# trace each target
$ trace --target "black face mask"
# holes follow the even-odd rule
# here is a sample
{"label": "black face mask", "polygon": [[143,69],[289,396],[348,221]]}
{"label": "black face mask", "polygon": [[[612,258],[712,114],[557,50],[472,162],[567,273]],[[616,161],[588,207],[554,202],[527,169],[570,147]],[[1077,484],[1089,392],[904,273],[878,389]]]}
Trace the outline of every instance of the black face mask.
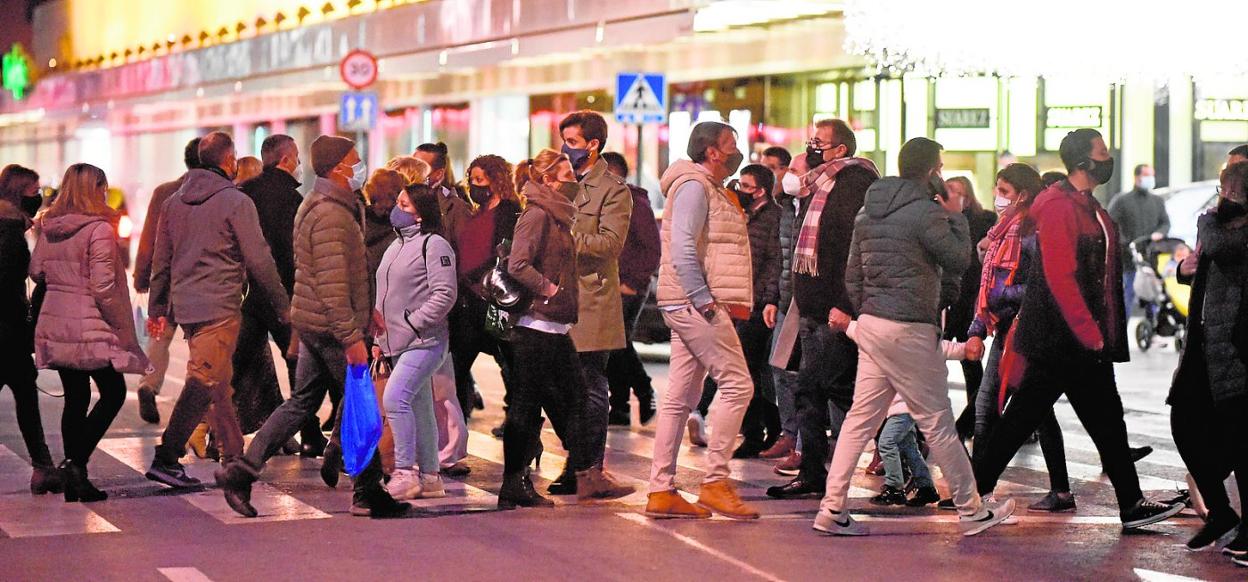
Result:
{"label": "black face mask", "polygon": [[21,210],[29,217],[33,218],[41,207],[43,200],[42,196],[36,196],[30,197],[22,196],[20,200]]}
{"label": "black face mask", "polygon": [[1218,221],[1223,222],[1237,218],[1248,214],[1248,207],[1241,203],[1230,200],[1226,198],[1223,198],[1218,201],[1216,217]]}
{"label": "black face mask", "polygon": [[487,204],[491,197],[491,192],[489,188],[470,184],[469,191],[469,196],[472,201],[479,206],[483,206]]}
{"label": "black face mask", "polygon": [[824,151],[812,146],[808,146],[806,150],[806,162],[809,168],[813,169],[824,163],[823,155]]}
{"label": "black face mask", "polygon": [[1096,160],[1090,160],[1094,165],[1089,171],[1090,176],[1099,184],[1103,185],[1109,182],[1114,171],[1114,160],[1112,157],[1107,160],[1100,161]]}

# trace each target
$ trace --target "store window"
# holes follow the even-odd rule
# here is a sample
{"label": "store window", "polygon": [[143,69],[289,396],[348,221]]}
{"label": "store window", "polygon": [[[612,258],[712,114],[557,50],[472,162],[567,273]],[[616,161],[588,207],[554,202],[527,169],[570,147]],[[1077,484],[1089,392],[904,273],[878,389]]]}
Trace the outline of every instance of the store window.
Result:
{"label": "store window", "polygon": [[1195,181],[1217,179],[1225,163],[1226,152],[1239,145],[1248,143],[1248,80],[1242,79],[1226,80],[1196,84],[1193,116],[1196,124],[1196,142],[1194,151]]}

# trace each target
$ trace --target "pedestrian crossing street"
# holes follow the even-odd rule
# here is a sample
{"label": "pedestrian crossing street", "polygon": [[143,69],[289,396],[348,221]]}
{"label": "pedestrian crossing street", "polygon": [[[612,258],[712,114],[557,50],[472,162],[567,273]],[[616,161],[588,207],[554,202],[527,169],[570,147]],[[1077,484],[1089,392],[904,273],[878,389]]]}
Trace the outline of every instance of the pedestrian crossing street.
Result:
{"label": "pedestrian crossing street", "polygon": [[[348,518],[349,480],[344,477],[335,493],[319,481],[319,461],[276,456],[262,480],[253,487],[253,503],[261,515],[253,520],[241,517],[228,508],[211,477],[217,463],[190,457],[186,459],[188,473],[206,483],[203,489],[177,493],[142,477],[151,459],[154,436],[106,437],[92,461],[93,476],[111,499],[97,504],[64,503],[59,496],[31,496],[28,491],[29,464],[6,445],[0,443],[0,535],[11,538],[120,533],[137,526],[130,519],[124,528],[104,516],[129,515],[157,495],[185,504],[192,514],[232,527],[258,523]],[[485,423],[474,421],[469,443],[471,474],[461,481],[446,479],[447,498],[414,501],[418,516],[444,516],[495,510],[503,456],[503,442],[484,432]],[[1091,442],[1071,419],[1065,419],[1068,468],[1080,506],[1077,514],[1023,515],[1028,524],[1054,524],[1117,525],[1116,507],[1112,507],[1112,493],[1096,461]],[[645,507],[652,429],[628,430],[612,429],[608,439],[608,467],[619,479],[638,488],[636,493],[620,500],[596,504],[597,510],[619,514],[637,514]],[[788,479],[773,474],[771,461],[733,460],[731,474],[743,496],[757,505],[768,520],[808,521],[818,507],[815,500],[773,501],[765,496],[765,488]],[[929,509],[876,508],[865,501],[878,491],[883,479],[858,472],[850,494],[864,521],[888,521],[920,524],[954,521],[956,515]],[[1045,494],[1047,481],[1038,447],[1027,447],[1020,453],[998,489],[998,495],[1014,495],[1027,502]],[[1163,497],[1182,487],[1183,465],[1172,450],[1159,450],[1140,464],[1142,488]],[[561,472],[565,458],[553,432],[548,428],[544,435],[545,451],[533,477],[540,491]],[[685,445],[678,459],[678,484],[695,492],[705,450]],[[111,465],[114,460],[127,470],[101,480],[97,467]],[[558,505],[576,504],[575,497],[554,497]],[[865,452],[859,463],[860,469],[869,463],[871,456]],[[939,485],[940,469],[932,467]],[[686,497],[693,501],[697,494],[685,492]]]}

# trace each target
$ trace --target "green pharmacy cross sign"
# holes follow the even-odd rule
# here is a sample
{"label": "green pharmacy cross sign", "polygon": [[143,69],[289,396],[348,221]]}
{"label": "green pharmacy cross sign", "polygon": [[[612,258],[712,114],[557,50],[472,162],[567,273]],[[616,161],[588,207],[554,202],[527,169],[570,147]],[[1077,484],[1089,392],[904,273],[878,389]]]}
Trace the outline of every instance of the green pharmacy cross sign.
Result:
{"label": "green pharmacy cross sign", "polygon": [[31,84],[30,63],[30,58],[23,49],[20,43],[13,45],[8,53],[3,56],[3,87],[11,93],[16,101],[24,98]]}

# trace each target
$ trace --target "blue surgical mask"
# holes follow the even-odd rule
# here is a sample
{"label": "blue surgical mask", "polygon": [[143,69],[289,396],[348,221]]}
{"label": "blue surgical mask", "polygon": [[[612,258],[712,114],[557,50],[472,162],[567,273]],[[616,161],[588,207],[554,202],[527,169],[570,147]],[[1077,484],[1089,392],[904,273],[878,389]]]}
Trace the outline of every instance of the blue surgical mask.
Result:
{"label": "blue surgical mask", "polygon": [[352,167],[353,175],[348,180],[350,189],[353,191],[360,190],[367,180],[367,164],[362,160],[353,166]]}
{"label": "blue surgical mask", "polygon": [[401,230],[418,224],[416,216],[403,210],[397,205],[390,211],[390,222],[394,228]]}
{"label": "blue surgical mask", "polygon": [[587,149],[581,148],[571,148],[565,142],[561,149],[562,153],[568,156],[569,161],[574,169],[579,170],[589,158],[591,152]]}

